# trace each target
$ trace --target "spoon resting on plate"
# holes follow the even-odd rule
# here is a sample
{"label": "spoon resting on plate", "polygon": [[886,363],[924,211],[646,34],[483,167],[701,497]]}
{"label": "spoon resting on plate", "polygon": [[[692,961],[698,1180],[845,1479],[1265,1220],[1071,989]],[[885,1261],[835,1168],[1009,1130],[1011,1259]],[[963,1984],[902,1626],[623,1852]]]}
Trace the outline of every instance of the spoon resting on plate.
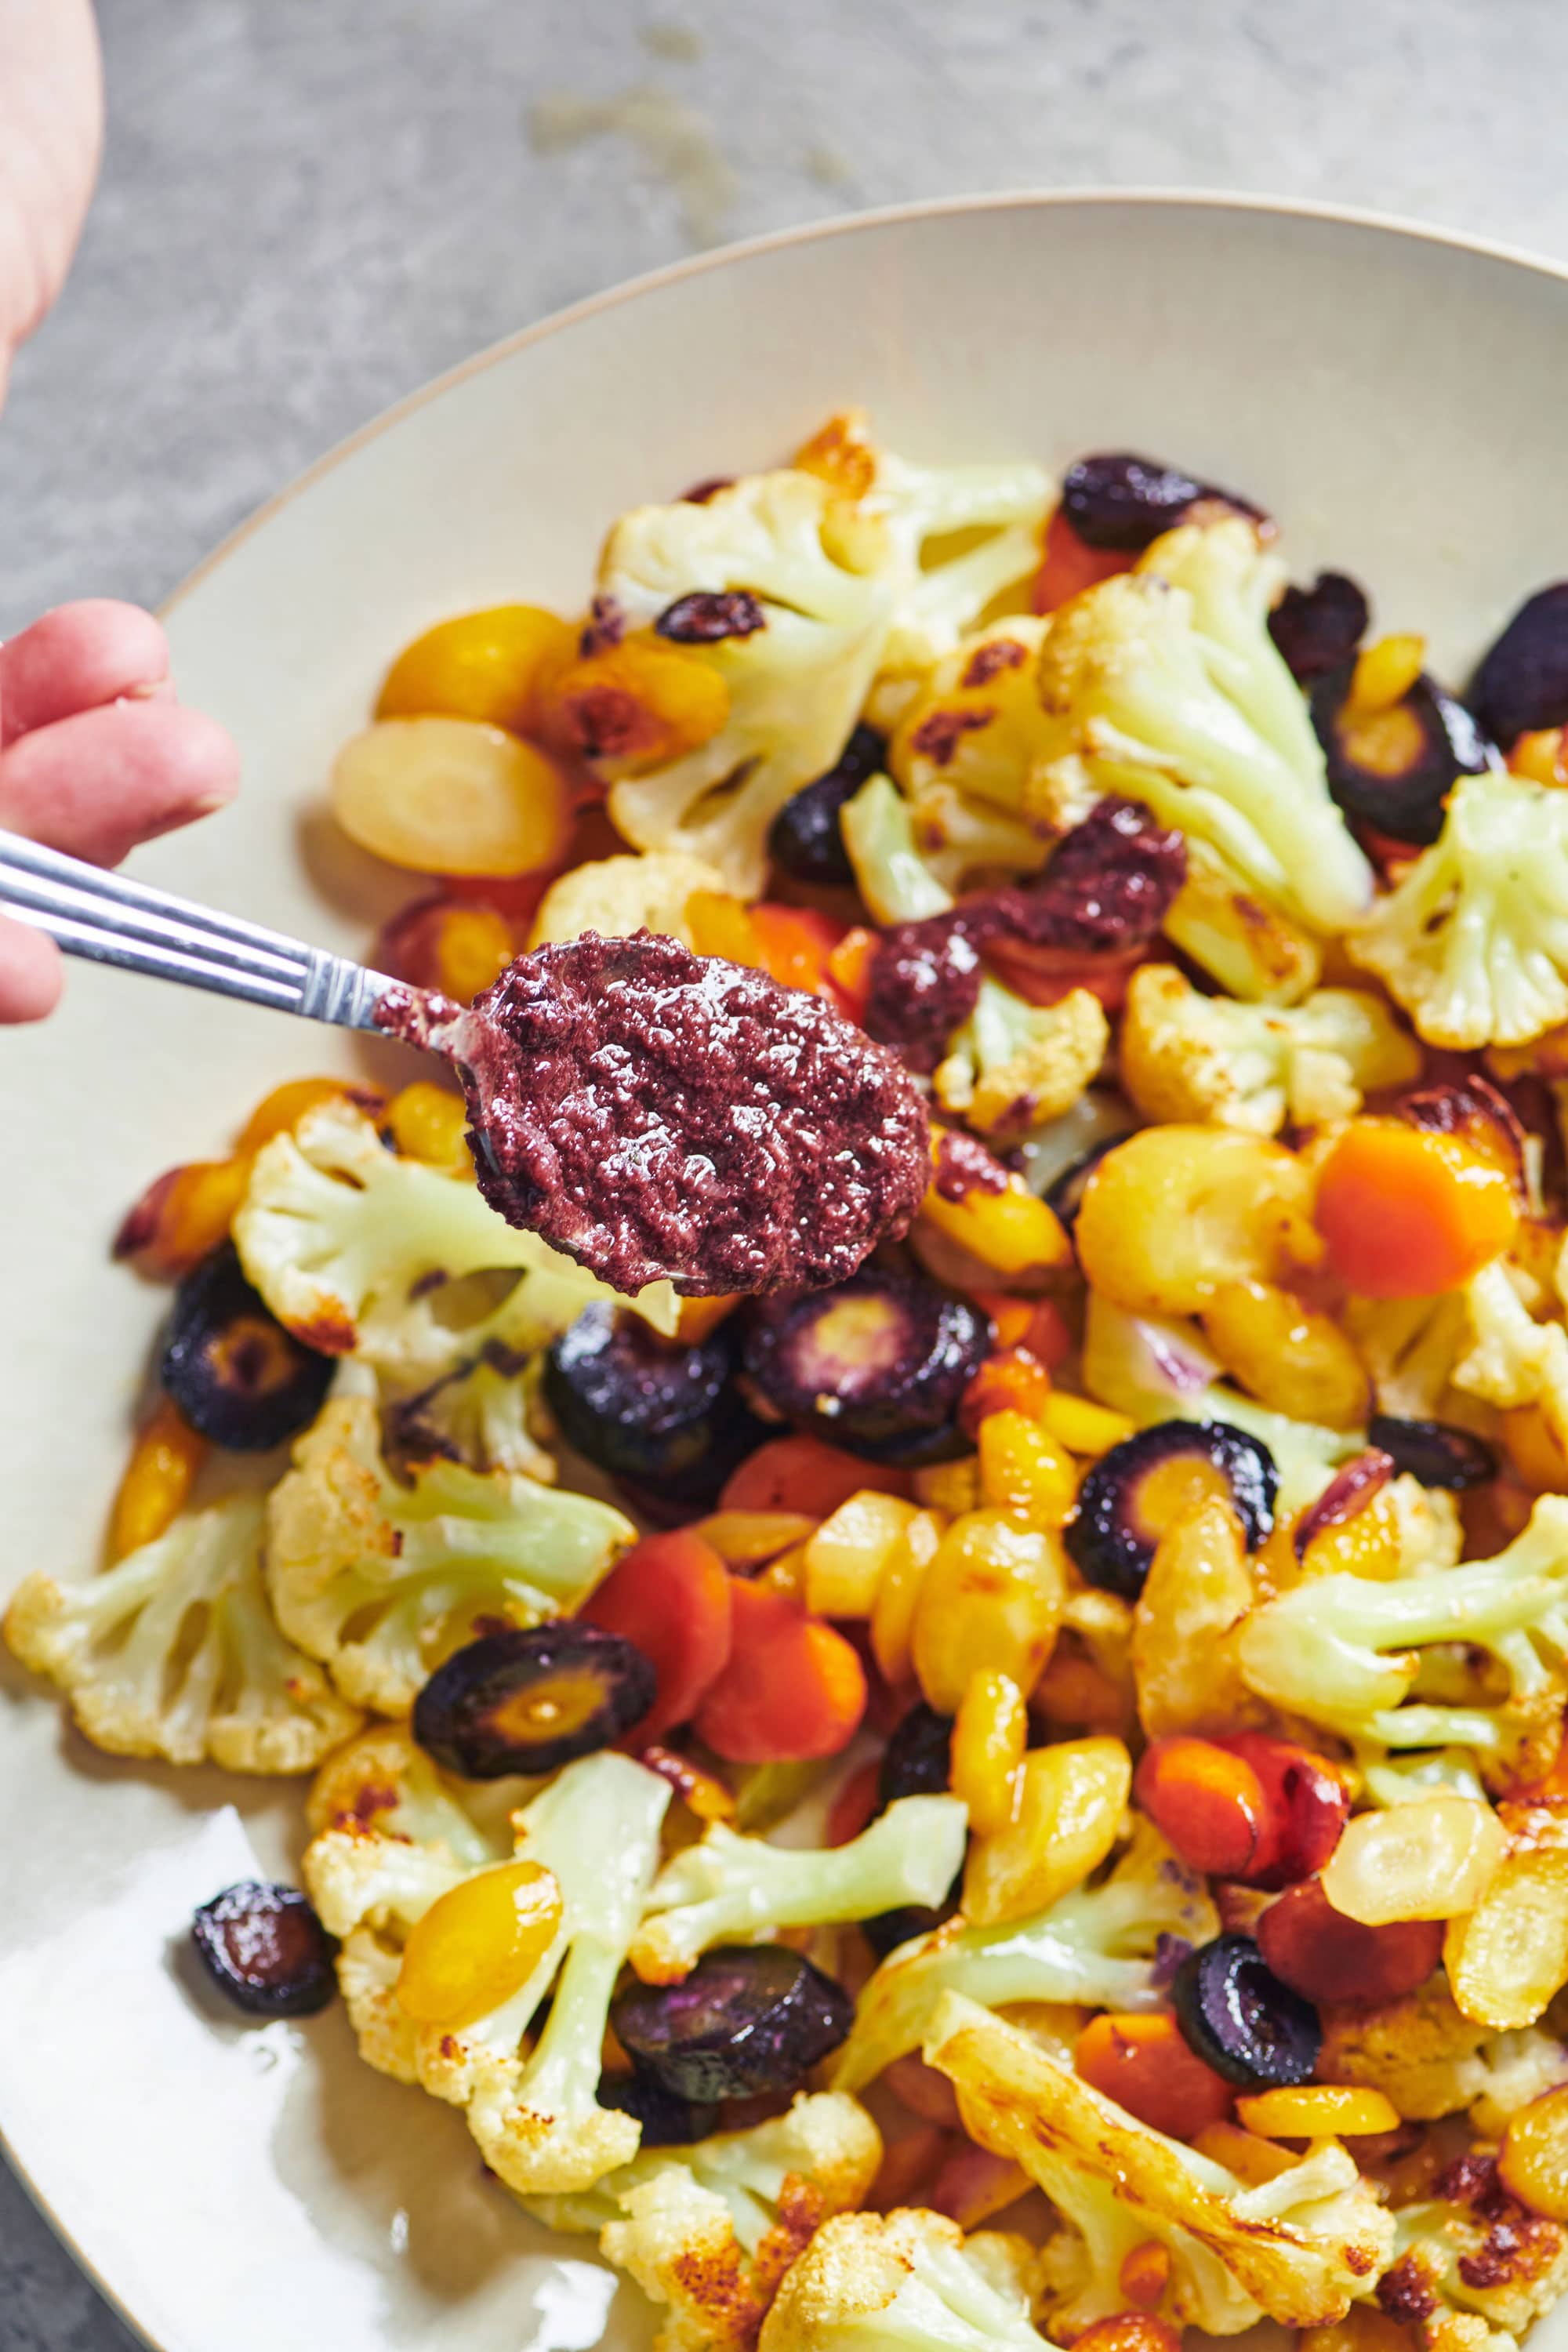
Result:
{"label": "spoon resting on plate", "polygon": [[410,987],[338,956],[0,832],[0,905],[74,955],[348,1028],[384,1034],[443,1056],[463,1085],[479,1190],[508,1223],[531,1228],[628,1296],[662,1278],[688,1296],[823,1287],[847,1279],[879,1242],[907,1231],[930,1179],[930,1131],[923,1095],[900,1062],[823,1000],[645,930],[627,940],[586,935],[523,954],[469,1007]]}

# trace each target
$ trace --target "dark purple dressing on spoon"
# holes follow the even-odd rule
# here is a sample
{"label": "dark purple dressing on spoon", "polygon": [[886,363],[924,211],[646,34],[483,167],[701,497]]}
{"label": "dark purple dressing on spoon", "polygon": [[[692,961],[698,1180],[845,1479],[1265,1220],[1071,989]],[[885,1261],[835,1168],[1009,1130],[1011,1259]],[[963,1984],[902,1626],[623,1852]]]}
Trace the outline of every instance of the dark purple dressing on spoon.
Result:
{"label": "dark purple dressing on spoon", "polygon": [[452,1054],[465,1087],[479,1191],[509,1223],[532,1229],[626,1295],[667,1276],[686,1296],[832,1286],[854,1273],[878,1242],[907,1231],[931,1179],[929,1125],[923,1097],[899,1061],[822,1000],[723,960],[696,957],[676,940],[643,931],[627,940],[584,936],[523,955],[467,1011],[442,999],[390,990],[375,1016],[388,1033]]}

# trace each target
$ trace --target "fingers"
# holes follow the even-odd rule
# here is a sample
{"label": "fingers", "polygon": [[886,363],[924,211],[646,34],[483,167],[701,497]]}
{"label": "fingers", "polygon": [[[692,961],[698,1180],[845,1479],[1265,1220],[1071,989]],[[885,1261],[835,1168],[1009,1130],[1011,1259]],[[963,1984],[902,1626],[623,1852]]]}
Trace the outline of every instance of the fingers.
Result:
{"label": "fingers", "polygon": [[62,991],[62,961],[59,950],[43,934],[0,915],[0,1025],[38,1021],[52,1012]]}
{"label": "fingers", "polygon": [[50,846],[104,866],[117,864],[133,845],[222,807],[238,788],[238,754],[231,740],[214,720],[169,700],[126,701],[78,712],[17,738],[0,761],[0,824]]}
{"label": "fingers", "polygon": [[163,631],[151,614],[132,604],[94,598],[63,605],[47,614],[0,648],[0,746],[21,734],[124,697],[144,697],[166,686],[169,670],[168,645]]}

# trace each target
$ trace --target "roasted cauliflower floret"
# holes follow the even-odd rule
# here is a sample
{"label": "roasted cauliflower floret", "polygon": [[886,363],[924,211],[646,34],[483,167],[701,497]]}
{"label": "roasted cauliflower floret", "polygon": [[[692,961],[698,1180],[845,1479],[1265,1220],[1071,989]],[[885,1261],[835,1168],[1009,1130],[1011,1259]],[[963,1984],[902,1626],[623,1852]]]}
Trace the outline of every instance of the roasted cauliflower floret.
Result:
{"label": "roasted cauliflower floret", "polygon": [[482,1475],[445,1460],[419,1465],[405,1486],[392,1479],[383,1458],[375,1407],[367,1398],[335,1398],[295,1445],[293,1467],[274,1490],[268,1507],[267,1581],[279,1622],[355,1703],[392,1715],[410,1706],[436,1656],[482,1615],[526,1624],[570,1612],[582,1601],[636,1537],[632,1524],[610,1506],[507,1473]]}
{"label": "roasted cauliflower floret", "polygon": [[1075,2235],[1047,2248],[1046,2321],[1070,2334],[1125,2305],[1120,2265],[1136,2243],[1156,2237],[1173,2255],[1166,2300],[1172,2317],[1218,2334],[1237,2334],[1266,2315],[1295,2327],[1331,2324],[1371,2287],[1390,2257],[1394,2229],[1343,2147],[1329,2141],[1261,2187],[1247,2188],[1223,2166],[1141,2123],[1083,2081],[1026,2033],[956,1994],[948,1994],[925,2041],[925,2058],[952,2080],[966,2130],[983,2145],[1017,2162],[1070,2223]]}
{"label": "roasted cauliflower floret", "polygon": [[1497,769],[1458,777],[1450,795],[1441,835],[1346,939],[1352,959],[1381,978],[1428,1044],[1458,1049],[1525,1044],[1568,1016],[1568,801],[1561,793]]}
{"label": "roasted cauliflower floret", "polygon": [[656,2352],[750,2352],[777,2285],[822,2223],[861,2201],[881,2159],[881,2142],[873,2122],[857,2102],[842,2095],[798,2095],[788,2113],[745,2130],[715,2135],[686,2147],[649,2149],[581,2195],[526,2199],[529,2210],[550,2227],[569,2231],[598,2231],[601,2253],[631,2275],[653,2303],[669,2314],[656,2340]]}
{"label": "roasted cauliflower floret", "polygon": [[[641,2132],[635,2119],[597,2101],[603,2043],[611,1997],[656,1867],[668,1785],[630,1760],[608,1751],[569,1765],[515,1819],[517,1857],[539,1863],[557,1882],[563,1906],[560,1928],[527,1981],[491,2012],[452,2027],[413,2023],[397,2004],[395,1988],[401,1942],[435,1901],[476,1874],[452,1858],[448,1840],[429,1848],[374,1830],[331,1828],[314,1840],[303,1858],[305,1883],[328,1930],[343,1939],[339,1974],[367,2061],[463,2108],[486,2163],[520,2195],[584,2190],[635,2157]],[[524,2040],[548,1995],[549,2017],[531,2043]]]}
{"label": "roasted cauliflower floret", "polygon": [[[468,1784],[442,1772],[403,1727],[374,1721],[332,1753],[319,1769],[307,1797],[306,1817],[312,1837],[332,1829],[377,1833],[440,1853],[457,1864],[470,1867],[508,1857],[512,1846],[509,1812],[537,1787],[521,1780]],[[482,1813],[494,1813],[493,1825],[479,1818]]]}
{"label": "roasted cauliflower floret", "polygon": [[1323,958],[1321,940],[1265,898],[1209,844],[1188,836],[1186,877],[1163,925],[1167,938],[1232,997],[1244,1003],[1293,1004],[1310,992],[1321,976]]}
{"label": "roasted cauliflower floret", "polygon": [[1124,1087],[1144,1116],[1157,1121],[1206,1121],[1273,1136],[1288,1124],[1303,1128],[1352,1117],[1368,1090],[1413,1084],[1421,1072],[1421,1053],[1378,998],[1364,992],[1324,988],[1288,1009],[1202,994],[1172,965],[1144,965],[1131,975],[1119,1044],[1119,1072]]}
{"label": "roasted cauliflower floret", "polygon": [[1033,1916],[990,1927],[967,1925],[961,1916],[899,1948],[874,1973],[858,1997],[856,2023],[835,2064],[836,2087],[857,2091],[899,2057],[918,2047],[944,1993],[956,1990],[991,2007],[1019,2001],[1077,2003],[1133,2011],[1159,2004],[1156,1961],[1163,1939],[1174,1936],[1197,1944],[1217,1933],[1217,1918],[1202,1880],[1186,1870],[1152,1823],[1141,1818],[1127,1849],[1098,1886],[1079,1888]]}
{"label": "roasted cauliflower floret", "polygon": [[780,1929],[857,1921],[907,1906],[933,1906],[941,1903],[963,1862],[967,1823],[965,1805],[952,1796],[921,1795],[896,1801],[858,1835],[837,1848],[784,1848],[737,1833],[720,1822],[670,1860],[653,1886],[645,1920],[632,1946],[631,1963],[646,1982],[678,1981],[711,1945],[769,1937]]}
{"label": "roasted cauliflower floret", "polygon": [[610,811],[622,835],[644,850],[685,853],[718,869],[727,888],[754,898],[766,877],[766,832],[780,806],[802,785],[833,766],[858,716],[888,642],[901,583],[901,559],[886,526],[835,494],[825,481],[796,469],[743,478],[700,504],[686,501],[634,509],[614,526],[601,561],[596,590],[632,628],[655,627],[670,608],[687,597],[745,593],[753,607],[747,632],[682,647],[691,659],[712,666],[728,689],[728,715],[717,733],[677,757],[635,772],[610,757],[597,763],[612,782]]}
{"label": "roasted cauliflower floret", "polygon": [[956,1034],[934,1076],[935,1092],[942,1106],[987,1135],[1007,1137],[1059,1116],[1079,1099],[1101,1066],[1110,1038],[1109,1024],[1100,1000],[1088,989],[1074,989],[1051,1006],[1034,1006],[991,977],[984,978],[973,1014]]}
{"label": "roasted cauliflower floret", "polygon": [[[1025,460],[927,467],[900,458],[876,443],[863,411],[839,413],[795,455],[794,466],[818,475],[865,514],[885,525],[898,565],[897,608],[880,664],[885,685],[929,669],[1003,593],[1035,572],[1055,487],[1045,468]],[[962,535],[967,542],[956,555],[946,546]]]}
{"label": "roasted cauliflower floret", "polygon": [[176,1519],[165,1534],[84,1583],[63,1587],[38,1570],[23,1580],[5,1614],[4,1635],[16,1657],[66,1692],[75,1721],[88,1738],[108,1752],[191,1764],[209,1759],[233,1770],[269,1774],[307,1772],[362,1719],[315,1664],[279,1631],[261,1579],[263,1506],[260,1496],[242,1496]]}
{"label": "roasted cauliflower floret", "polygon": [[1500,2133],[1511,2112],[1568,2078],[1568,2048],[1534,2027],[1500,2034],[1461,2014],[1440,1972],[1411,1994],[1373,2006],[1325,2008],[1322,2078],[1382,2090],[1406,2120],[1424,2122],[1468,2110],[1478,2129],[1489,2137]]}
{"label": "roasted cauliflower floret", "polygon": [[1416,2326],[1426,2352],[1510,2352],[1535,2319],[1548,2313],[1568,2289],[1568,2236],[1559,2223],[1530,2210],[1507,2195],[1490,2158],[1473,2155],[1457,2164],[1439,2180],[1436,2197],[1404,2208],[1396,2214],[1395,2258],[1377,2286],[1377,2302],[1394,2319]]}
{"label": "roasted cauliflower floret", "polygon": [[1434,1298],[1387,1301],[1356,1297],[1348,1300],[1342,1321],[1373,1381],[1379,1412],[1407,1419],[1456,1419],[1450,1391],[1455,1366],[1468,1343],[1469,1323],[1464,1292],[1451,1292]]}
{"label": "roasted cauliflower floret", "polygon": [[763,2329],[758,2352],[991,2352],[991,2347],[1016,2347],[1016,2352],[1050,2352],[1030,2320],[1031,2250],[1026,2242],[990,2232],[973,2252],[957,2224],[934,2212],[905,2209],[887,2213],[847,2213],[824,2226],[787,2275]]}
{"label": "roasted cauliflower floret", "polygon": [[[1568,1649],[1568,1497],[1539,1496],[1526,1529],[1497,1557],[1384,1583],[1342,1572],[1309,1580],[1258,1607],[1242,1629],[1237,1653],[1247,1685],[1271,1704],[1358,1741],[1393,1748],[1464,1747],[1505,1761],[1517,1743],[1562,1713]],[[1502,1706],[1432,1704],[1410,1696],[1421,1672],[1423,1645],[1458,1643],[1489,1655],[1508,1677],[1511,1696]]]}
{"label": "roasted cauliflower floret", "polygon": [[[962,642],[931,670],[900,718],[889,748],[889,767],[916,811],[933,795],[949,790],[1019,825],[1035,769],[1050,756],[1047,723],[1036,687],[1035,669],[1051,625],[1046,617],[1017,615],[992,623]],[[1054,829],[1042,826],[1033,834],[1024,827],[1020,838],[1034,845],[1028,866],[1045,862]]]}
{"label": "roasted cauliflower floret", "polygon": [[1485,1267],[1466,1285],[1463,1294],[1468,1344],[1453,1366],[1452,1381],[1456,1390],[1502,1408],[1538,1404],[1559,1444],[1568,1444],[1568,1333],[1559,1319],[1536,1320],[1521,1292],[1532,1289],[1529,1277],[1500,1258]]}
{"label": "roasted cauliflower floret", "polygon": [[[234,1225],[245,1273],[275,1315],[310,1346],[329,1353],[354,1356],[408,1383],[436,1379],[490,1338],[524,1351],[565,1329],[590,1299],[609,1296],[590,1274],[532,1234],[510,1225],[488,1206],[470,1181],[398,1156],[383,1144],[373,1122],[346,1101],[336,1099],[306,1113],[294,1130],[276,1136],[258,1155]],[[662,1285],[637,1304],[665,1329],[673,1329],[674,1298]],[[501,1278],[498,1293],[469,1300],[457,1286],[492,1273]]]}
{"label": "roasted cauliflower floret", "polygon": [[402,1461],[452,1460],[477,1471],[518,1473],[543,1485],[554,1485],[559,1472],[554,1457],[534,1435],[529,1423],[536,1382],[529,1376],[536,1367],[494,1340],[440,1380],[413,1394],[392,1401],[385,1411],[390,1446]]}
{"label": "roasted cauliflower floret", "polygon": [[[1144,802],[1161,821],[1208,843],[1267,900],[1323,932],[1338,931],[1364,913],[1372,897],[1372,873],[1327,791],[1324,759],[1301,697],[1267,631],[1267,616],[1279,572],[1247,522],[1235,518],[1205,528],[1185,526],[1153,543],[1132,573],[1113,577],[1071,600],[1056,614],[1040,658],[1037,682],[1051,730],[1052,767]],[[1050,815],[1059,806],[1060,784],[1048,772],[1026,815]]]}
{"label": "roasted cauliflower floret", "polygon": [[642,929],[678,939],[689,949],[694,943],[688,908],[697,893],[723,891],[724,877],[708,861],[681,851],[651,851],[642,855],[618,855],[574,866],[550,886],[537,910],[529,945],[570,941],[590,929],[605,938],[630,937]]}

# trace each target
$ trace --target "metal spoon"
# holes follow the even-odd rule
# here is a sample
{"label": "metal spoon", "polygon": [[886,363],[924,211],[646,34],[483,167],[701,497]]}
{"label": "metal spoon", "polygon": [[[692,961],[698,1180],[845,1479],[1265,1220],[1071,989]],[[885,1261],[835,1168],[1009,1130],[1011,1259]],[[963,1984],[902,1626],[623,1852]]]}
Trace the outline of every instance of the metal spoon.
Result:
{"label": "metal spoon", "polygon": [[[220,913],[0,831],[0,905],[16,919],[47,933],[66,953],[351,1029],[378,1031],[377,1008],[394,988],[405,1001],[418,996],[387,976],[238,918]],[[433,1050],[453,1052],[443,1034],[456,1024],[432,1024],[423,1041]]]}

